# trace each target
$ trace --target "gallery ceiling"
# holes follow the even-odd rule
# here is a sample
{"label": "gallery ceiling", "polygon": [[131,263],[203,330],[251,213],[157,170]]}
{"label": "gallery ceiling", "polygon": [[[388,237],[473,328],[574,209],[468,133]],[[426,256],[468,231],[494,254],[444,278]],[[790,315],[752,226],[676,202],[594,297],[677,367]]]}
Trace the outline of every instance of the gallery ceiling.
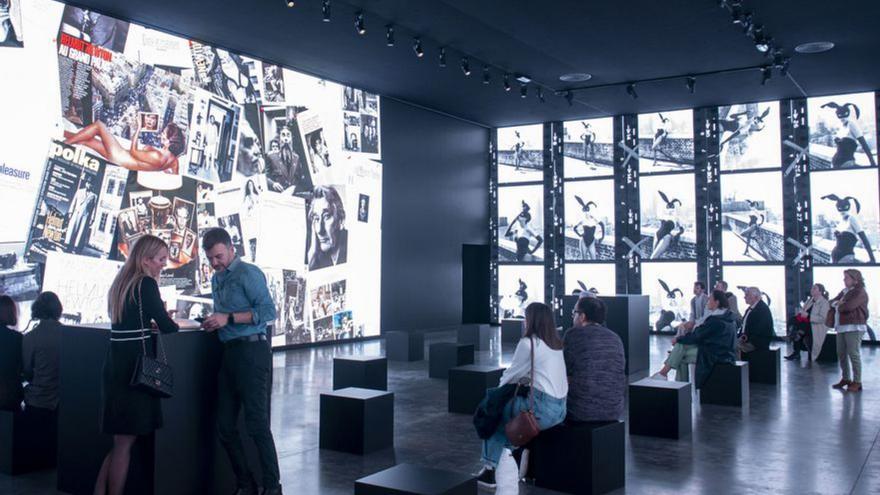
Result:
{"label": "gallery ceiling", "polygon": [[[516,0],[331,0],[331,22],[322,22],[322,0],[299,0],[289,9],[285,0],[152,0],[148,1],[82,0],[76,4],[234,50],[485,125],[497,126],[813,95],[880,89],[880,66],[874,62],[880,37],[875,25],[880,15],[880,3],[855,0],[820,1],[810,0],[743,1],[743,6],[791,59],[788,78],[773,70],[773,77],[762,87],[760,68],[729,74],[698,76],[693,95],[686,86],[686,76],[744,67],[759,67],[770,62],[731,20],[731,13],[719,6],[719,0],[534,1]],[[535,85],[530,83],[527,98],[521,98],[519,85],[511,78],[512,91],[503,91],[503,73],[527,75],[543,88],[544,104],[536,96]],[[794,54],[796,44],[829,40],[837,46],[828,53]],[[572,106],[555,93],[573,87],[615,85],[575,92]],[[582,72],[593,75],[585,84],[560,82],[559,75]],[[637,100],[624,91],[628,82],[669,77],[673,79],[636,85]],[[355,32],[355,13],[364,12],[365,35]],[[412,42],[417,35],[422,41],[424,57],[415,57]],[[466,78],[459,64],[463,55],[468,55],[471,75]],[[386,46],[386,25],[394,25],[394,46]],[[439,67],[439,47],[446,46],[447,67]],[[491,82],[483,85],[483,63],[490,64]]]}

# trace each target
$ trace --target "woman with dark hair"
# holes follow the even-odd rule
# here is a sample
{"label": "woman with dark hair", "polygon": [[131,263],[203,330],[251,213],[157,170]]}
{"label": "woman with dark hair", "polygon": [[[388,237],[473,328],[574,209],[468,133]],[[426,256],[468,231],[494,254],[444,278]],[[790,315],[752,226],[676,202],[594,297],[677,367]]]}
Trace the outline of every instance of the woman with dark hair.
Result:
{"label": "woman with dark hair", "polygon": [[31,319],[38,321],[37,326],[23,336],[23,375],[28,384],[24,391],[24,400],[27,410],[45,411],[47,415],[53,415],[58,405],[59,363],[61,328],[59,320],[63,311],[63,307],[57,295],[52,292],[42,292],[31,305]]}
{"label": "woman with dark hair", "polygon": [[[590,201],[584,202],[580,196],[575,195],[575,198],[581,206],[584,217],[577,224],[573,226],[573,230],[579,238],[579,250],[582,260],[595,260],[597,257],[597,244],[601,243],[605,236],[605,225],[594,216],[590,209],[597,207],[596,202]],[[598,226],[602,236],[597,238],[596,232]]]}
{"label": "woman with dark hair", "polygon": [[65,143],[71,145],[80,144],[93,150],[104,158],[113,163],[129,170],[140,171],[159,171],[168,170],[175,175],[178,171],[178,157],[186,151],[186,140],[182,130],[175,123],[169,122],[162,131],[160,138],[163,148],[158,149],[148,145],[142,150],[138,146],[140,134],[142,130],[138,121],[136,133],[132,139],[129,149],[123,148],[104,123],[99,120],[74,133],[65,131]]}
{"label": "woman with dark hair", "polygon": [[[566,417],[566,399],[568,392],[568,383],[563,352],[563,343],[556,329],[552,310],[545,304],[536,302],[529,305],[525,310],[524,336],[517,345],[511,364],[504,372],[498,387],[533,380],[530,385],[533,397],[535,419],[540,429],[545,430],[561,423]],[[528,396],[515,395],[504,407],[501,422],[493,435],[483,442],[482,459],[484,466],[478,478],[478,483],[485,488],[495,488],[495,470],[505,448],[512,448],[505,432],[505,425],[522,412],[531,408]]]}
{"label": "woman with dark hair", "polygon": [[[871,263],[875,263],[875,256],[869,240],[859,220],[861,205],[857,198],[849,196],[841,198],[835,194],[829,194],[820,199],[835,201],[835,206],[841,218],[835,228],[834,232],[836,243],[832,251],[832,262],[836,264],[849,264],[858,262],[855,255],[855,247],[860,239],[867,252]],[[855,213],[852,212],[852,205],[855,205]]]}
{"label": "woman with dark hair", "polygon": [[819,355],[827,333],[826,318],[830,307],[828,299],[829,295],[824,286],[818,283],[811,286],[810,298],[804,302],[803,306],[797,313],[795,317],[796,323],[792,324],[797,329],[792,339],[794,343],[792,353],[784,358],[788,360],[798,359],[800,351],[806,350],[810,359],[815,360]]}
{"label": "woman with dark hair", "polygon": [[860,110],[858,106],[849,102],[842,105],[832,101],[821,106],[821,108],[829,108],[833,110],[841,125],[834,139],[836,150],[835,154],[832,158],[832,168],[850,168],[856,166],[855,153],[860,145],[867,156],[871,166],[877,166],[876,160],[864,135],[864,131],[858,120],[860,116]]}
{"label": "woman with dark hair", "polygon": [[680,224],[678,220],[678,207],[682,206],[682,202],[676,198],[670,200],[664,192],[658,190],[659,195],[665,204],[665,210],[659,217],[660,225],[655,234],[654,243],[654,248],[650,257],[652,259],[659,259],[668,249],[674,241],[677,241],[684,232],[684,228]]}
{"label": "woman with dark hair", "polygon": [[257,205],[259,201],[258,195],[259,197],[260,192],[256,185],[255,181],[252,179],[248,179],[244,189],[244,198],[243,202],[246,214],[251,214],[253,210]]}
{"label": "woman with dark hair", "polygon": [[659,158],[659,154],[663,153],[665,155],[661,148],[664,144],[669,134],[667,127],[669,123],[669,119],[663,116],[662,113],[658,113],[660,120],[652,140],[651,151],[653,155],[653,162],[652,166],[656,167]]}
{"label": "woman with dark hair", "polygon": [[16,411],[20,409],[22,397],[22,335],[15,329],[18,323],[18,310],[16,302],[10,297],[3,294],[0,298],[0,410]]}
{"label": "woman with dark hair", "polygon": [[[740,236],[746,241],[746,247],[743,255],[748,256],[755,233],[761,225],[765,223],[766,219],[765,215],[757,208],[758,202],[756,201],[746,200],[746,202],[749,206],[749,224],[744,230],[740,232]],[[760,217],[760,222],[758,221]]]}
{"label": "woman with dark hair", "polygon": [[868,299],[863,277],[860,271],[855,269],[846,269],[844,273],[844,288],[830,303],[831,308],[828,313],[825,322],[828,327],[833,327],[836,331],[837,355],[842,374],[841,380],[831,387],[838,389],[844,389],[853,392],[862,390],[860,347],[863,333],[867,331]]}
{"label": "woman with dark hair", "polygon": [[[525,261],[535,261],[534,253],[543,245],[543,237],[539,234],[535,233],[529,224],[532,218],[530,212],[530,206],[523,201],[522,204],[522,211],[516,216],[507,229],[504,236],[515,241],[516,245],[516,261],[520,262]],[[532,239],[536,244],[532,249],[531,245]]]}

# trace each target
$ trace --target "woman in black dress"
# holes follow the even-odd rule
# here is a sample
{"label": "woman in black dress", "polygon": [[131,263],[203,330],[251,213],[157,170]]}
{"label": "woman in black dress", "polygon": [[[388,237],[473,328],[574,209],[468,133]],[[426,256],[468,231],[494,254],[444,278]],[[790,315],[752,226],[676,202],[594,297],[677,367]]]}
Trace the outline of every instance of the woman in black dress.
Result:
{"label": "woman in black dress", "polygon": [[118,495],[124,492],[131,448],[138,436],[148,434],[162,426],[160,399],[143,391],[132,388],[130,384],[138,360],[146,348],[148,352],[153,353],[151,324],[155,324],[159,331],[166,333],[178,331],[178,326],[170,317],[161,298],[157,281],[168,260],[169,253],[167,244],[156,236],[146,235],[136,242],[128,258],[115,278],[108,295],[108,306],[112,324],[109,347],[103,371],[103,405],[102,432],[114,436],[113,447],[104,460],[96,482],[95,495]]}

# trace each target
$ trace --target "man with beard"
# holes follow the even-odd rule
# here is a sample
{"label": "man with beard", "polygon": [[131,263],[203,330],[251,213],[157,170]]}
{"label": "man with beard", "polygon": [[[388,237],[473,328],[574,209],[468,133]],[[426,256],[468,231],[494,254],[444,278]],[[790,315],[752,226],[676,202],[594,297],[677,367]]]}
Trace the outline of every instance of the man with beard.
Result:
{"label": "man with beard", "polygon": [[301,157],[293,148],[293,134],[290,126],[285,126],[280,129],[278,138],[279,144],[279,151],[271,151],[267,156],[268,160],[267,175],[268,188],[275,192],[283,192],[293,187],[293,192],[299,192],[311,186],[306,184],[305,171],[301,164]]}
{"label": "man with beard", "polygon": [[309,270],[315,270],[345,263],[347,259],[347,231],[344,224],[345,218],[345,212],[341,197],[334,187],[328,186],[319,186],[315,188],[309,211],[309,220],[311,224],[311,241],[309,247]]}

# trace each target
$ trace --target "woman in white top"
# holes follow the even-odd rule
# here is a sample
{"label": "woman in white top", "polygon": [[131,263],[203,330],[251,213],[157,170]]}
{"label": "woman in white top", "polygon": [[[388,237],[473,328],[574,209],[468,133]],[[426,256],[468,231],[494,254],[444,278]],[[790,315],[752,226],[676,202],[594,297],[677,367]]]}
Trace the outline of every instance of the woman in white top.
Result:
{"label": "woman in white top", "polygon": [[[522,380],[528,381],[531,373],[531,350],[534,346],[534,381],[532,385],[534,412],[539,428],[545,430],[563,422],[566,415],[566,399],[568,392],[568,382],[563,352],[563,342],[556,330],[552,311],[549,306],[542,303],[532,303],[525,310],[524,336],[517,345],[511,364],[503,373],[499,386],[518,383]],[[504,448],[512,448],[505,434],[505,425],[522,411],[529,409],[529,399],[526,395],[513,397],[506,405],[498,429],[493,436],[483,442],[482,457],[484,468],[477,479],[482,487],[495,488],[495,470]]]}
{"label": "woman in white top", "polygon": [[813,360],[816,360],[821,351],[828,329],[825,323],[830,307],[828,299],[828,293],[823,284],[814,284],[811,290],[811,298],[806,304],[803,310],[804,314],[809,316],[812,334],[812,348],[811,355]]}

